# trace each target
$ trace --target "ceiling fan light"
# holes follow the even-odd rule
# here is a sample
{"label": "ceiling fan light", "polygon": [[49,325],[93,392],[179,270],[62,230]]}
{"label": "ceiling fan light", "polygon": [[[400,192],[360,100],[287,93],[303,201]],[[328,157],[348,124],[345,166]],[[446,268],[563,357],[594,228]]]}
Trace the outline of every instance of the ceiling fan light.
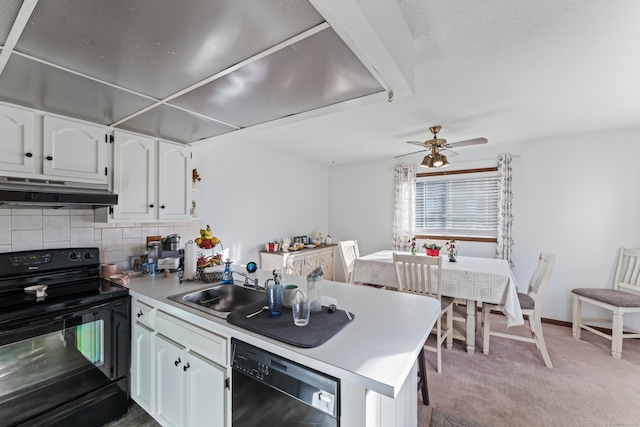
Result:
{"label": "ceiling fan light", "polygon": [[441,154],[437,153],[433,156],[432,163],[433,163],[433,167],[442,167],[444,162],[443,161],[443,157]]}
{"label": "ceiling fan light", "polygon": [[442,161],[443,163],[441,167],[445,167],[449,166],[449,163],[445,155],[442,155]]}
{"label": "ceiling fan light", "polygon": [[428,156],[425,156],[421,164],[422,167],[431,168],[433,168],[433,160],[430,155],[426,155]]}

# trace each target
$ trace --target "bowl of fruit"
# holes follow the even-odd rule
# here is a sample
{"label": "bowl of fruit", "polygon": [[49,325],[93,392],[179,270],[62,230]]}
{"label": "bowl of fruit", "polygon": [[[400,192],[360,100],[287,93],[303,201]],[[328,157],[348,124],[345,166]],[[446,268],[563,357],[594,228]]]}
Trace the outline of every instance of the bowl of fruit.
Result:
{"label": "bowl of fruit", "polygon": [[212,231],[209,225],[207,225],[206,229],[200,229],[200,236],[194,240],[197,246],[203,249],[212,249],[218,245],[222,246],[222,245],[219,239],[213,235]]}

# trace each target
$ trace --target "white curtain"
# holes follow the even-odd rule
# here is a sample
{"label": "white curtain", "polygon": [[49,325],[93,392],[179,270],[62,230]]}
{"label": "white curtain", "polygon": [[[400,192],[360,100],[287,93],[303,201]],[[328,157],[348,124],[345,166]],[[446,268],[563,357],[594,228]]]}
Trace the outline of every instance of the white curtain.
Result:
{"label": "white curtain", "polygon": [[392,250],[408,250],[410,240],[413,236],[414,226],[414,212],[415,194],[416,174],[415,165],[412,164],[408,165],[396,165],[395,170],[395,188],[394,211],[393,233]]}
{"label": "white curtain", "polygon": [[512,188],[512,155],[508,154],[503,154],[498,159],[499,192],[498,199],[498,231],[496,251],[496,258],[504,259],[508,260],[512,270],[514,267],[512,256],[514,247],[512,201],[513,197]]}

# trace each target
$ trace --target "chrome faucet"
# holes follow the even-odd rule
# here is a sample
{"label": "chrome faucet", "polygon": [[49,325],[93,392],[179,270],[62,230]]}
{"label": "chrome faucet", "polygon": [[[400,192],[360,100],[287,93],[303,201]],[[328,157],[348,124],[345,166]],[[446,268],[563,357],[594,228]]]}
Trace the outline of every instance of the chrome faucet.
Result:
{"label": "chrome faucet", "polygon": [[245,278],[244,285],[247,286],[259,288],[259,282],[257,276],[256,278],[252,278],[243,272],[233,271],[234,273],[239,274]]}

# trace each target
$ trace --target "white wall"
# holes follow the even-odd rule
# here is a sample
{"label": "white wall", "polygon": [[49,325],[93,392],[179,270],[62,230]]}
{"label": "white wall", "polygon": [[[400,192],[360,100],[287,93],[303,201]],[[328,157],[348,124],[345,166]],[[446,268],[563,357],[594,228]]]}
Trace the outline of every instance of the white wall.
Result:
{"label": "white wall", "polygon": [[[571,289],[577,287],[611,287],[618,247],[640,247],[640,193],[637,188],[640,178],[640,170],[637,166],[640,155],[640,129],[599,133],[580,134],[543,140],[520,142],[507,148],[489,145],[459,149],[460,155],[450,160],[453,168],[464,169],[478,166],[504,152],[509,152],[517,156],[513,161],[514,191],[515,276],[521,291],[526,288],[539,251],[544,250],[557,255],[556,266],[544,300],[543,317],[566,321],[571,321]],[[393,205],[394,159],[380,162],[332,167],[329,173],[329,226],[334,240],[358,239],[361,255],[391,247],[391,230]],[[606,312],[585,307],[585,316],[600,319],[607,318]],[[407,156],[397,162],[419,162],[420,158]],[[465,242],[461,242],[461,255],[473,255],[465,251]],[[633,326],[640,325],[640,318],[631,317]]]}
{"label": "white wall", "polygon": [[195,187],[201,191],[193,195],[197,205],[197,214],[205,224],[209,224],[215,235],[220,238],[232,261],[243,265],[252,260],[260,265],[259,252],[268,241],[280,241],[286,236],[310,235],[316,231],[327,233],[328,221],[328,167],[311,163],[288,155],[241,142],[216,143],[193,148],[193,167],[197,168],[202,180]]}

